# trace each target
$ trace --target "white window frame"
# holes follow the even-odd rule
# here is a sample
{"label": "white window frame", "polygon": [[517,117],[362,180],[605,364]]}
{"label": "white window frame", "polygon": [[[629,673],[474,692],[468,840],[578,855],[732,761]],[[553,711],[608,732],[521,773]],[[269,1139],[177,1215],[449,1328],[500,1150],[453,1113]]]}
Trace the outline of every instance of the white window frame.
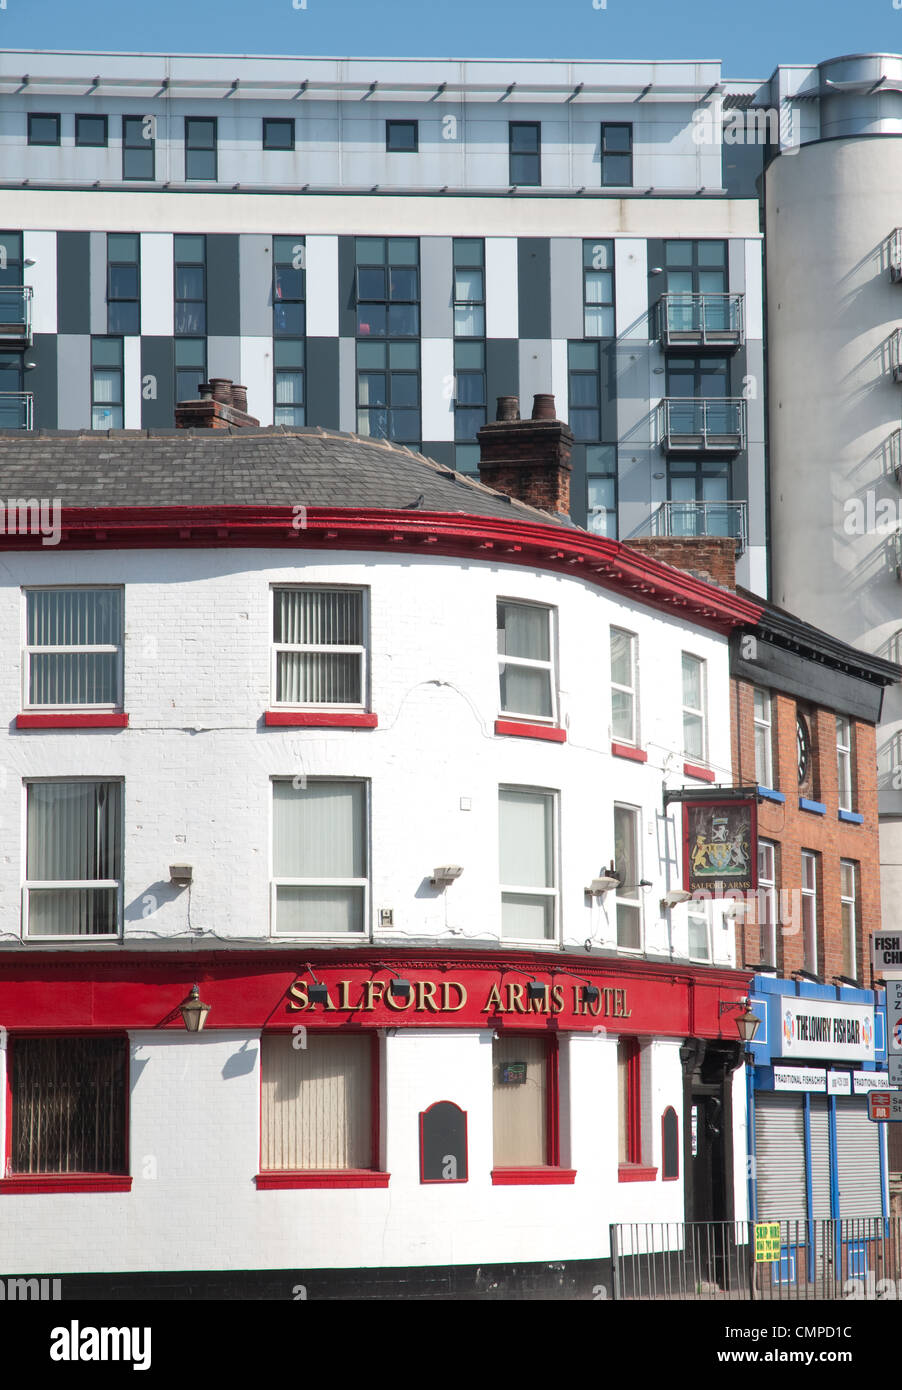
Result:
{"label": "white window frame", "polygon": [[[758,930],[760,943],[762,926],[770,927],[769,955],[762,959],[761,963],[777,967],[777,907],[778,901],[776,883],[776,844],[766,839],[758,839],[758,886],[756,892],[756,923]],[[762,874],[762,853],[769,863]],[[769,917],[769,921],[765,920],[765,916]]]}
{"label": "white window frame", "polygon": [[[299,592],[306,591],[325,593],[356,593],[361,595],[361,623],[364,640],[362,644],[285,643],[272,640],[271,667],[271,700],[273,709],[290,710],[348,712],[365,712],[369,706],[369,664],[368,660],[369,638],[369,589],[363,586],[324,583],[303,584],[272,584],[270,591],[270,635],[274,630],[277,594],[287,591]],[[344,654],[357,654],[360,661],[360,683],[361,699],[359,703],[316,702],[298,703],[278,700],[278,657],[281,652]]]}
{"label": "white window frame", "polygon": [[[497,652],[498,686],[498,705],[500,718],[556,727],[558,720],[557,676],[557,612],[556,607],[509,596],[499,596],[496,600],[496,647],[498,629],[497,625],[498,607],[502,604],[543,610],[547,615],[549,660],[542,660],[517,657]],[[551,712],[548,716],[522,712],[505,708],[501,701],[501,665],[548,671]]]}
{"label": "white window frame", "polygon": [[[371,785],[369,779],[347,776],[303,778],[304,786],[310,783],[360,784],[364,790],[364,841],[367,875],[362,878],[326,878],[276,877],[274,869],[275,845],[275,802],[274,787],[276,783],[293,783],[301,779],[287,775],[271,776],[269,844],[270,848],[270,937],[275,940],[287,940],[296,942],[322,940],[359,942],[370,939],[371,931],[372,830],[371,815]],[[279,887],[344,888],[363,888],[362,930],[358,932],[330,932],[324,931],[297,933],[278,930],[278,912],[277,891]]]}
{"label": "white window frame", "polygon": [[[847,716],[836,715],[836,736],[838,795],[838,809],[850,812],[854,811],[855,793],[853,761],[852,722]],[[845,787],[844,789],[843,768],[844,764],[847,772]]]}
{"label": "white window frame", "polygon": [[[560,864],[559,865],[560,841],[559,827],[560,801],[558,790],[534,786],[503,783],[498,787],[499,827],[500,819],[501,795],[506,792],[523,793],[544,797],[549,808],[551,835],[551,870],[553,881],[552,886],[540,887],[506,884],[501,879],[500,835],[499,840],[499,877],[501,918],[499,938],[504,943],[514,942],[539,948],[559,945],[561,931]],[[503,901],[505,893],[533,897],[540,896],[552,899],[552,929],[550,934],[543,938],[521,938],[505,934],[503,930]]]}
{"label": "white window frame", "polygon": [[[707,764],[708,750],[707,706],[707,661],[691,652],[683,651],[681,656],[680,688],[682,712],[682,741],[684,757],[689,760],[698,760],[703,764]],[[697,708],[682,703],[683,664],[687,658],[699,664],[699,682],[701,698],[701,706]],[[690,753],[686,748],[686,715],[701,719],[701,736],[702,754]]]}
{"label": "white window frame", "polygon": [[[113,713],[120,712],[124,709],[124,644],[125,622],[125,585],[83,584],[79,585],[28,585],[22,587],[22,711],[52,713],[64,711],[71,712]],[[119,592],[121,596],[120,609],[121,619],[120,640],[118,644],[33,646],[28,643],[28,594],[46,592],[58,593],[91,592],[95,591]],[[116,681],[116,699],[113,703],[61,704],[31,703],[29,696],[30,689],[31,661],[33,655],[65,655],[82,653],[118,653]]]}
{"label": "white window frame", "polygon": [[[80,776],[70,777],[50,776],[45,777],[30,777],[23,779],[22,814],[22,861],[21,865],[22,885],[22,909],[21,930],[22,940],[45,943],[63,942],[77,944],[99,941],[121,940],[123,932],[125,836],[125,779],[114,777]],[[51,784],[102,783],[120,786],[120,812],[122,819],[120,826],[120,845],[121,851],[120,878],[115,880],[98,879],[76,880],[28,880],[27,875],[28,833],[28,790],[31,785]],[[82,935],[72,933],[31,935],[29,931],[30,917],[30,894],[32,890],[49,889],[83,889],[115,888],[117,928],[113,933]]]}
{"label": "white window frame", "polygon": [[[711,901],[692,899],[687,905],[687,956],[690,961],[708,964],[713,964],[712,917]],[[692,935],[689,923],[693,920],[704,922],[705,955],[692,950]]]}
{"label": "white window frame", "polygon": [[[840,894],[841,908],[847,906],[850,911],[851,933],[850,947],[851,961],[844,959],[844,967],[843,972],[848,978],[857,980],[859,976],[857,965],[858,932],[857,909],[858,874],[858,863],[852,860],[840,859]],[[843,869],[851,870],[851,897],[843,892]],[[841,932],[843,927],[841,910]],[[852,969],[844,968],[851,964]]]}
{"label": "white window frame", "polygon": [[[817,865],[818,856],[815,852],[802,849],[801,854],[801,892],[804,969],[812,974],[818,974],[817,896],[818,892]],[[806,865],[810,865],[812,887],[806,887]],[[810,913],[810,930],[806,918]]]}
{"label": "white window frame", "polygon": [[[769,788],[773,787],[772,701],[771,692],[760,687],[753,687],[753,721],[755,756],[755,771],[757,784]],[[765,761],[764,776],[758,766],[758,730],[764,731]],[[756,697],[761,696],[765,704],[765,716],[758,716]]]}
{"label": "white window frame", "polygon": [[[610,654],[611,668],[611,720],[612,740],[637,747],[640,743],[638,685],[638,635],[628,630],[611,624],[610,631],[611,650]],[[629,639],[629,661],[632,686],[625,686],[613,680],[613,639],[615,632]],[[632,717],[632,731],[630,737],[623,737],[615,730],[613,699],[614,692],[628,695],[631,703]]]}
{"label": "white window frame", "polygon": [[[645,933],[644,904],[642,890],[635,885],[635,897],[622,897],[619,886],[614,892],[614,926],[616,949],[632,955],[642,954],[645,947]],[[642,808],[631,804],[616,802],[613,808],[615,828],[617,811],[628,812],[633,818],[635,830],[637,884],[644,877],[642,863]],[[638,912],[638,945],[634,946],[621,945],[619,939],[618,909],[620,905]]]}

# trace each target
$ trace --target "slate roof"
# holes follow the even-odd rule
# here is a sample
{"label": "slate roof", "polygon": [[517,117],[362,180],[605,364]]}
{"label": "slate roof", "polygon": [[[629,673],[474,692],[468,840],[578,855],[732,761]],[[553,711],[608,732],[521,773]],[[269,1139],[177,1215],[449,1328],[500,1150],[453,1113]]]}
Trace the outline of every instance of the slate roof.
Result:
{"label": "slate roof", "polygon": [[278,506],[349,509],[405,509],[477,515],[573,527],[569,520],[515,501],[431,459],[398,446],[345,433],[283,427],[89,431],[0,431],[0,500],[24,497],[59,499],[63,508],[102,508],[181,505]]}

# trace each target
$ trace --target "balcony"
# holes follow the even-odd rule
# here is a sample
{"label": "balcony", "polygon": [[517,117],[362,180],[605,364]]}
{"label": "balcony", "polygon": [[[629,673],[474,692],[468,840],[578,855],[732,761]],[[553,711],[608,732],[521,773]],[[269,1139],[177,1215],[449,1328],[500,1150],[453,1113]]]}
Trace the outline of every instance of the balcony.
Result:
{"label": "balcony", "polygon": [[748,541],[747,503],[743,501],[669,501],[661,504],[652,514],[639,533],[657,537],[713,537],[734,538],[737,557],[746,551]]}
{"label": "balcony", "polygon": [[889,340],[889,356],[892,375],[895,382],[902,383],[902,327],[895,330]]}
{"label": "balcony", "polygon": [[896,227],[889,237],[889,256],[888,254],[890,277],[893,282],[902,282],[902,228]]}
{"label": "balcony", "polygon": [[1,286],[0,291],[0,346],[29,346],[32,342],[32,305],[33,289],[27,286]]}
{"label": "balcony", "polygon": [[738,348],[744,341],[743,295],[739,293],[727,294],[675,292],[664,294],[658,302],[658,335],[663,348],[671,350],[683,348],[695,351],[707,348],[730,351]]}
{"label": "balcony", "polygon": [[17,430],[30,431],[33,427],[33,394],[29,392],[0,392],[0,430]]}
{"label": "balcony", "polygon": [[742,398],[680,398],[671,397],[662,399],[658,412],[658,436],[661,446],[667,454],[712,453],[735,455],[742,451],[746,442],[746,401]]}

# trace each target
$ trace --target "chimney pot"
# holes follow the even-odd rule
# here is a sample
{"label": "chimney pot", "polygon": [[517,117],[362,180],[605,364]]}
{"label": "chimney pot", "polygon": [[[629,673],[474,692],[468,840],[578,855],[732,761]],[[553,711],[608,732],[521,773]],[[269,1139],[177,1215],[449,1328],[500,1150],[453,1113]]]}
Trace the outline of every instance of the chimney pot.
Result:
{"label": "chimney pot", "polygon": [[232,405],[232,384],[231,379],[221,378],[210,378],[210,384],[212,391],[212,399],[222,404],[228,405]]}
{"label": "chimney pot", "polygon": [[231,403],[234,408],[244,413],[247,413],[247,390],[246,386],[233,383],[231,389]]}
{"label": "chimney pot", "polygon": [[550,393],[535,395],[532,419],[520,419],[518,398],[514,396],[498,397],[497,419],[478,430],[477,438],[480,446],[480,480],[490,487],[532,506],[556,515],[568,515],[573,435],[568,425],[556,418],[554,396]]}
{"label": "chimney pot", "polygon": [[552,420],[556,419],[555,399],[553,394],[535,394],[532,415],[533,420],[547,419]]}
{"label": "chimney pot", "polygon": [[497,397],[496,421],[512,421],[520,419],[519,408],[519,401],[517,396],[510,395]]}

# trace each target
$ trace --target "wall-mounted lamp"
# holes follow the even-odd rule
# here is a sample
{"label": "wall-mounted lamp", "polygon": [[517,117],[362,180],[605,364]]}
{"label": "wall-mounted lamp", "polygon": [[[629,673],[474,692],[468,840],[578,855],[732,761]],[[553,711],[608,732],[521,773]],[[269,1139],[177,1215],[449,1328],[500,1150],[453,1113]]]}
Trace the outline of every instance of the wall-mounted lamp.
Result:
{"label": "wall-mounted lamp", "polygon": [[531,980],[527,986],[527,996],[529,1000],[544,1001],[547,996],[547,985],[541,983],[535,980]]}
{"label": "wall-mounted lamp", "polygon": [[393,998],[405,1001],[409,1000],[411,995],[411,982],[400,977],[396,976],[389,983],[389,991]]}
{"label": "wall-mounted lamp", "polygon": [[665,893],[664,897],[660,901],[661,909],[662,913],[675,906],[688,901],[692,898],[692,893],[686,890],[680,889],[672,889]]}
{"label": "wall-mounted lamp", "polygon": [[444,888],[461,876],[464,867],[457,865],[443,865],[435,868],[430,879],[430,886],[437,888]]}
{"label": "wall-mounted lamp", "polygon": [[177,886],[181,888],[187,887],[192,883],[193,877],[193,870],[191,865],[173,865],[169,866],[170,881]]}
{"label": "wall-mounted lamp", "polygon": [[27,361],[23,363],[26,370],[32,370],[37,367],[37,363],[33,361]]}
{"label": "wall-mounted lamp", "polygon": [[593,897],[599,897],[612,890],[620,887],[621,881],[619,876],[608,873],[592,880],[585,890],[586,894]]}
{"label": "wall-mounted lamp", "polygon": [[35,258],[26,257],[23,262],[24,266],[30,267],[36,264]]}
{"label": "wall-mounted lamp", "polygon": [[719,1008],[719,1017],[733,1009],[742,1008],[743,1012],[735,1019],[738,1034],[748,1057],[748,1049],[755,1038],[760,1026],[760,1020],[752,1010],[749,997],[739,1001],[720,1001]]}
{"label": "wall-mounted lamp", "polygon": [[199,997],[199,988],[195,982],[187,1001],[180,1006],[180,1011],[187,1031],[196,1033],[202,1031],[207,1015],[210,1011],[211,1005],[201,1001]]}

